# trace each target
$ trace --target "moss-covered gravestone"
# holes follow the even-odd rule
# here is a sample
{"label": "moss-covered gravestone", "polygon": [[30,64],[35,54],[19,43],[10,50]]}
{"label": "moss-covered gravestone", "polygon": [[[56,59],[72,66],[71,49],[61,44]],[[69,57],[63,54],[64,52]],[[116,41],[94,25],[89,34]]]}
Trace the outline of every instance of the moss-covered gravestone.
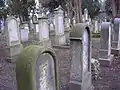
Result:
{"label": "moss-covered gravestone", "polygon": [[89,27],[86,26],[88,25],[81,23],[74,25],[73,29],[70,34],[70,40],[71,56],[72,60],[71,63],[70,78],[70,87],[69,85],[70,90],[90,90],[91,88],[91,45],[90,32]]}
{"label": "moss-covered gravestone", "polygon": [[18,60],[17,59],[16,68],[16,72],[17,86],[18,90],[59,90],[59,86],[58,71],[58,60],[57,62],[56,57],[54,51],[52,49],[39,46],[35,45],[31,45],[33,46],[29,46],[24,49],[21,53]]}

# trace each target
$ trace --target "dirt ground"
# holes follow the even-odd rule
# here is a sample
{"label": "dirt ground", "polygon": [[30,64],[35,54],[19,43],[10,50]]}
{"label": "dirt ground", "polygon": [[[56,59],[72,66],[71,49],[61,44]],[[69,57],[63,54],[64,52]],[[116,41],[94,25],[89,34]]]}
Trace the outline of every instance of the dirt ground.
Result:
{"label": "dirt ground", "polygon": [[[120,90],[120,57],[115,57],[113,61],[111,66],[109,67],[101,67],[100,66],[101,70],[100,76],[98,80],[94,82],[95,90]],[[15,63],[8,63],[6,60],[5,54],[4,51],[0,50],[0,90],[17,90],[16,86],[17,88],[15,73]],[[68,90],[69,75],[70,65],[71,58],[70,57],[70,53],[69,49],[62,49],[54,48],[55,51],[58,59],[59,61],[60,77],[60,82],[61,90]],[[99,48],[100,46],[99,39],[93,39],[92,50],[92,57],[96,58],[96,59],[98,58]]]}

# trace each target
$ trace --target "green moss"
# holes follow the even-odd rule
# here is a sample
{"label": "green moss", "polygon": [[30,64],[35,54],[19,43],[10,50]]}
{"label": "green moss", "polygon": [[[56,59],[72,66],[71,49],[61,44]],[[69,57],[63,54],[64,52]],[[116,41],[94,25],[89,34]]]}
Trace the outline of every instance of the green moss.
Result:
{"label": "green moss", "polygon": [[16,74],[17,84],[18,90],[36,90],[35,83],[35,74],[34,69],[35,71],[34,67],[35,69],[35,63],[39,55],[45,52],[46,51],[51,51],[49,52],[54,53],[54,51],[52,49],[43,47],[44,46],[33,45],[31,45],[23,49],[16,63]]}

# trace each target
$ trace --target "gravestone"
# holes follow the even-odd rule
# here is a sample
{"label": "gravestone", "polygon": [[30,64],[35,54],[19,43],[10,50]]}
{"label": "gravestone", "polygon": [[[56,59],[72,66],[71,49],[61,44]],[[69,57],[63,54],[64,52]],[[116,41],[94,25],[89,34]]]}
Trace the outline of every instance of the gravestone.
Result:
{"label": "gravestone", "polygon": [[112,54],[117,55],[119,55],[120,53],[120,18],[115,18],[114,21],[113,29],[112,38]]}
{"label": "gravestone", "polygon": [[64,19],[64,25],[65,31],[70,31],[70,24],[69,19],[66,14],[66,17]]}
{"label": "gravestone", "polygon": [[88,22],[89,20],[88,11],[86,7],[84,10],[84,16],[85,22]]}
{"label": "gravestone", "polygon": [[64,35],[64,24],[63,17],[64,19],[63,13],[64,13],[61,6],[59,6],[55,11],[55,31],[56,35],[61,36],[59,35]]}
{"label": "gravestone", "polygon": [[99,21],[95,20],[94,27],[94,33],[98,33],[99,29],[98,26],[98,22]]}
{"label": "gravestone", "polygon": [[100,32],[101,35],[100,40],[101,48],[100,46],[99,56],[99,60],[101,64],[101,65],[106,66],[110,66],[112,62],[113,58],[113,55],[111,55],[111,23],[109,22],[103,22],[101,25],[101,34]]}
{"label": "gravestone", "polygon": [[20,34],[21,42],[27,42],[29,39],[29,31],[25,29],[20,29]]}
{"label": "gravestone", "polygon": [[22,22],[21,26],[20,27],[20,34],[21,42],[27,42],[29,39],[29,30],[28,23],[26,22]]}
{"label": "gravestone", "polygon": [[35,14],[32,18],[32,21],[34,25],[34,35],[36,39],[39,37],[39,27],[38,20],[36,15]]}
{"label": "gravestone", "polygon": [[63,13],[64,13],[61,6],[59,6],[55,11],[55,37],[54,41],[55,39],[55,44],[58,45],[64,45],[66,42],[66,38],[64,34],[64,22],[63,17],[64,19]]}
{"label": "gravestone", "polygon": [[50,48],[45,48],[44,46],[32,45],[30,46],[29,46],[24,49],[23,50],[20,55],[17,61],[16,66],[16,74],[17,86],[18,90],[59,90],[59,78],[58,61],[56,60],[56,56],[54,51]]}
{"label": "gravestone", "polygon": [[13,61],[14,61],[16,57],[20,54],[22,48],[22,44],[20,42],[20,35],[18,23],[15,17],[9,17],[8,19],[7,17],[7,22],[6,31],[5,31],[7,38],[6,36],[7,42],[7,46],[4,48],[8,49],[6,50],[7,54],[6,52],[7,58],[8,60]]}
{"label": "gravestone", "polygon": [[39,28],[39,38],[38,39],[41,45],[50,46],[51,48],[51,42],[49,38],[49,28],[48,19],[46,15],[44,13],[43,16],[42,16],[38,18]]}
{"label": "gravestone", "polygon": [[90,90],[92,85],[91,84],[91,39],[89,27],[88,28],[87,24],[80,23],[76,24],[74,27],[73,25],[73,29],[70,34],[70,44],[71,56],[72,60],[71,63],[70,78],[70,84],[69,89],[72,90]]}

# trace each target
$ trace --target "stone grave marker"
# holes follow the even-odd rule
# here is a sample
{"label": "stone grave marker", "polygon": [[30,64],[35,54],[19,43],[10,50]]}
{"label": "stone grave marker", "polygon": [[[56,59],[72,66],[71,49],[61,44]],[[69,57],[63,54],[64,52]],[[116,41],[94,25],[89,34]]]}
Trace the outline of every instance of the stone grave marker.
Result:
{"label": "stone grave marker", "polygon": [[94,33],[98,33],[99,31],[98,22],[99,21],[95,20],[94,25]]}
{"label": "stone grave marker", "polygon": [[55,29],[56,35],[61,36],[59,35],[64,35],[64,24],[63,17],[64,19],[63,13],[64,13],[60,5],[56,10],[55,13]]}
{"label": "stone grave marker", "polygon": [[91,39],[89,27],[88,28],[87,24],[79,23],[77,24],[74,26],[73,25],[73,29],[70,34],[70,42],[71,56],[72,60],[71,63],[70,78],[70,84],[69,89],[72,90],[90,90],[91,86],[92,86],[91,83]]}
{"label": "stone grave marker", "polygon": [[27,42],[29,39],[29,30],[28,23],[27,22],[23,22],[21,26],[20,27],[20,34],[21,42]]}
{"label": "stone grave marker", "polygon": [[38,38],[39,34],[39,28],[38,19],[36,15],[33,15],[32,20],[32,21],[34,25],[34,35],[36,39]]}
{"label": "stone grave marker", "polygon": [[112,54],[117,55],[119,55],[120,53],[120,18],[115,18],[114,21],[113,27],[112,40]]}
{"label": "stone grave marker", "polygon": [[9,17],[8,19],[7,17],[7,21],[6,32],[5,30],[6,34],[7,38],[6,37],[7,41],[7,46],[6,49],[7,47],[6,53],[7,51],[8,60],[12,60],[13,59],[18,55],[20,54],[22,48],[22,44],[20,42],[20,35],[18,23],[15,17]]}
{"label": "stone grave marker", "polygon": [[58,45],[64,45],[66,42],[66,38],[64,34],[64,18],[63,13],[64,13],[61,6],[59,6],[55,11],[55,44]]}
{"label": "stone grave marker", "polygon": [[103,22],[101,25],[101,34],[100,32],[101,35],[100,40],[101,48],[100,46],[99,56],[99,60],[101,64],[101,65],[106,66],[112,65],[111,64],[113,59],[113,55],[111,55],[111,31],[112,27],[111,29],[111,23],[109,22]]}
{"label": "stone grave marker", "polygon": [[32,45],[33,46],[29,46],[24,49],[21,53],[17,61],[16,66],[16,74],[17,86],[18,90],[59,90],[59,81],[58,74],[59,76],[58,72],[59,74],[58,67],[58,61],[56,60],[56,56],[54,51],[50,48],[45,48],[44,46]]}
{"label": "stone grave marker", "polygon": [[84,10],[84,12],[85,22],[88,22],[89,20],[88,11],[86,7]]}
{"label": "stone grave marker", "polygon": [[46,15],[44,13],[43,16],[42,16],[38,18],[39,28],[39,35],[38,39],[40,43],[41,44],[46,46],[50,46],[51,48],[51,42],[49,38],[49,28],[48,19]]}

